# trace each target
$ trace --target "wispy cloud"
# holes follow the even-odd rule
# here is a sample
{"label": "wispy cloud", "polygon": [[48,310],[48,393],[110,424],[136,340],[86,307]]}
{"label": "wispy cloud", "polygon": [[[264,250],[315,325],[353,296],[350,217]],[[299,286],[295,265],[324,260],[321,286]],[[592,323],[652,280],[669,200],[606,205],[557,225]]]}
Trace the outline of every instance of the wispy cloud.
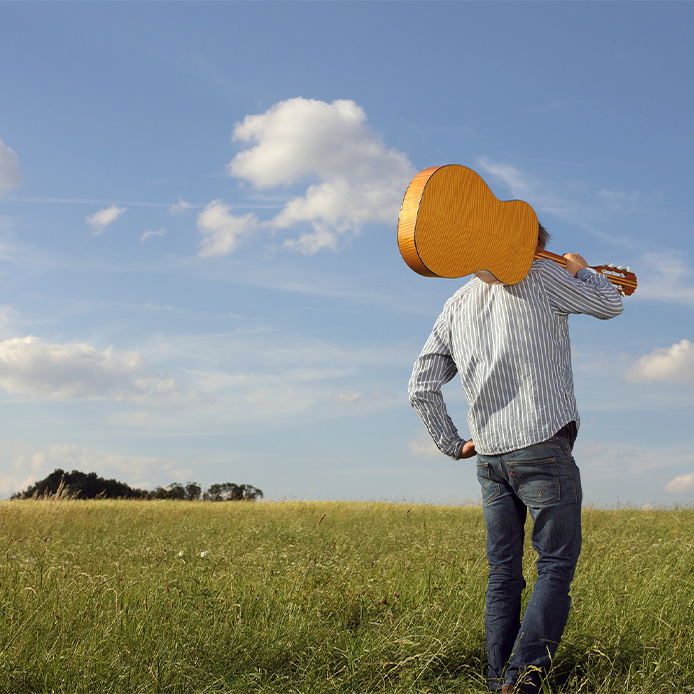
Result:
{"label": "wispy cloud", "polygon": [[665,252],[644,254],[639,261],[639,287],[635,296],[640,300],[652,300],[691,306],[694,306],[694,275],[686,252],[670,250]]}
{"label": "wispy cloud", "polygon": [[1,195],[20,186],[22,182],[17,154],[0,139],[0,195]]}
{"label": "wispy cloud", "polygon": [[[647,441],[638,441],[630,443],[608,441],[600,442],[592,441],[587,436],[585,440],[580,434],[576,444],[575,456],[581,467],[581,476],[590,481],[604,483],[609,480],[615,480],[628,477],[633,478],[638,475],[656,482],[657,488],[661,488],[665,480],[670,478],[674,470],[690,469],[694,461],[690,445],[670,445],[658,443],[650,445]],[[618,484],[615,488],[616,495],[619,490]]]}
{"label": "wispy cloud", "polygon": [[432,459],[442,459],[443,455],[437,447],[429,434],[424,430],[420,430],[415,437],[408,441],[407,445],[412,455],[416,457]]}
{"label": "wispy cloud", "polygon": [[334,399],[338,404],[347,404],[355,402],[363,397],[363,393],[359,392],[344,392],[333,395]]}
{"label": "wispy cloud", "polygon": [[87,198],[65,197],[33,196],[21,196],[14,195],[10,198],[14,202],[19,202],[35,204],[84,205],[108,205],[123,206],[127,208],[132,207],[155,208],[167,209],[172,212],[182,211],[175,208],[182,204],[189,208],[201,208],[205,205],[194,203],[167,203],[151,201],[135,200],[118,201],[114,203],[111,199]]}
{"label": "wispy cloud", "polygon": [[185,427],[189,427],[192,417],[200,431],[228,431],[232,428],[255,426],[266,427],[269,420],[279,427],[295,421],[320,421],[366,414],[403,406],[402,396],[375,390],[374,383],[381,383],[384,370],[411,364],[411,352],[399,344],[380,348],[338,344],[326,340],[248,325],[232,332],[175,338],[148,345],[147,352],[161,362],[175,361],[182,365],[179,380],[185,377],[185,393],[195,393],[195,413],[187,409]]}
{"label": "wispy cloud", "polygon": [[170,213],[175,214],[179,214],[194,206],[192,204],[186,201],[179,199],[178,203],[170,206],[169,209]]}
{"label": "wispy cloud", "polygon": [[641,191],[636,190],[628,191],[623,191],[602,189],[597,192],[597,197],[609,207],[622,212],[642,212],[648,209],[652,209],[654,204],[658,202],[657,198],[653,196],[648,196]]}
{"label": "wispy cloud", "polygon": [[141,242],[145,242],[148,238],[161,238],[166,234],[166,230],[163,228],[156,230],[148,230],[143,233],[140,238]]}
{"label": "wispy cloud", "polygon": [[490,157],[478,157],[477,162],[483,172],[501,180],[509,189],[514,198],[525,200],[529,202],[537,200],[544,196],[543,189],[538,179],[514,166],[504,162],[495,162]]}
{"label": "wispy cloud", "polygon": [[106,227],[114,222],[120,216],[127,211],[127,208],[122,208],[112,205],[86,217],[86,223],[92,228],[94,235],[99,235],[103,233]]}
{"label": "wispy cloud", "polygon": [[560,182],[545,179],[506,162],[496,161],[489,157],[483,156],[477,159],[477,163],[482,173],[489,176],[491,182],[497,182],[509,189],[511,198],[521,199],[531,204],[538,214],[550,214],[585,229],[590,234],[610,244],[616,243],[627,248],[635,248],[636,244],[633,239],[604,232],[593,220],[603,216],[606,211],[632,214],[657,201],[639,191],[622,192],[604,189],[592,191],[586,183],[568,182]]}

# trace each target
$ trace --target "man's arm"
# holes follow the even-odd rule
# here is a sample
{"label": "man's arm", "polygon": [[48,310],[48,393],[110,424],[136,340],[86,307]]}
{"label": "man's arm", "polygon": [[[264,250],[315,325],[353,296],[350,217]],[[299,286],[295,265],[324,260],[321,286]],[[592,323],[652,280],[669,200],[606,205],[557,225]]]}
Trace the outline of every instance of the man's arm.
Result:
{"label": "man's arm", "polygon": [[[465,442],[460,436],[448,413],[441,391],[442,386],[455,376],[457,369],[447,346],[439,334],[441,319],[439,319],[414,366],[408,389],[410,402],[428,430],[439,450],[456,460],[462,457],[472,457],[475,453],[471,441]],[[467,450],[463,447],[470,443]]]}
{"label": "man's arm", "polygon": [[563,256],[567,259],[566,271],[558,265],[550,261],[544,265],[544,285],[551,304],[558,311],[562,313],[585,314],[601,319],[610,319],[622,313],[623,307],[621,296],[606,277],[589,268],[584,258],[578,254],[568,253]]}

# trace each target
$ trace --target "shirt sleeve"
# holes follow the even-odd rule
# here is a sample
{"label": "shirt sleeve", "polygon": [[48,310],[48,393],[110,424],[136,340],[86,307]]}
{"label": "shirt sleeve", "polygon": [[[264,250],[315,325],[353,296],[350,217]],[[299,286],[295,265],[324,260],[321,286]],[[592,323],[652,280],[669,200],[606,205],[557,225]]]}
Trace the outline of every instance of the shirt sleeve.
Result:
{"label": "shirt sleeve", "polygon": [[451,381],[457,372],[457,368],[454,362],[449,349],[442,336],[444,322],[442,313],[414,366],[408,389],[410,403],[420,417],[441,452],[455,459],[459,459],[465,442],[460,436],[448,413],[441,391],[442,386]]}
{"label": "shirt sleeve", "polygon": [[603,320],[613,318],[622,313],[623,307],[621,295],[605,276],[589,268],[581,268],[575,277],[564,268],[551,261],[547,261],[543,268],[543,283],[552,308],[559,313],[574,314],[587,314]]}

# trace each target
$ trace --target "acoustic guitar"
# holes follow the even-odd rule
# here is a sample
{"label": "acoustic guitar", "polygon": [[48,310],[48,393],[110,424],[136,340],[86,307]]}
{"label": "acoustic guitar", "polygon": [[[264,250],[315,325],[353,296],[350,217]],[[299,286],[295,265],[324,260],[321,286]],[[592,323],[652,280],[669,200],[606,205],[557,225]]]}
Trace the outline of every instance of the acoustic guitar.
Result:
{"label": "acoustic guitar", "polygon": [[[499,201],[477,173],[462,165],[445,165],[424,169],[414,177],[405,194],[398,221],[398,245],[402,256],[409,268],[422,275],[432,277],[456,278],[480,271],[487,271],[504,284],[516,284],[526,276],[535,258],[550,259],[566,268],[567,259],[538,247],[538,218],[529,204],[521,200]],[[605,276],[624,295],[631,295],[637,287],[636,276],[630,271],[607,264],[591,268]]]}

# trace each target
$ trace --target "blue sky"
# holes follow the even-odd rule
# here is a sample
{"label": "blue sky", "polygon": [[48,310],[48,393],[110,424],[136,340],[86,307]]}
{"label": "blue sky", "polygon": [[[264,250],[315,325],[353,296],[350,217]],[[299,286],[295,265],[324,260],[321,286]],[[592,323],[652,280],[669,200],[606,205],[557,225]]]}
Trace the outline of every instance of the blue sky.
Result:
{"label": "blue sky", "polygon": [[[549,250],[581,253],[592,264],[630,265],[640,281],[622,316],[607,323],[583,316],[571,318],[575,381],[582,425],[575,451],[587,501],[597,504],[690,504],[694,498],[694,287],[691,200],[694,106],[692,85],[694,6],[690,3],[403,2],[25,3],[0,3],[0,496],[7,497],[57,468],[86,470],[144,487],[187,481],[252,483],[272,499],[380,499],[453,503],[479,499],[473,463],[439,455],[407,400],[406,386],[414,362],[446,298],[464,281],[421,278],[404,265],[395,243],[398,209],[411,176],[427,166],[458,162],[479,172],[499,199],[526,199],[553,236]],[[450,412],[465,437],[467,408],[458,381],[445,387]]]}

